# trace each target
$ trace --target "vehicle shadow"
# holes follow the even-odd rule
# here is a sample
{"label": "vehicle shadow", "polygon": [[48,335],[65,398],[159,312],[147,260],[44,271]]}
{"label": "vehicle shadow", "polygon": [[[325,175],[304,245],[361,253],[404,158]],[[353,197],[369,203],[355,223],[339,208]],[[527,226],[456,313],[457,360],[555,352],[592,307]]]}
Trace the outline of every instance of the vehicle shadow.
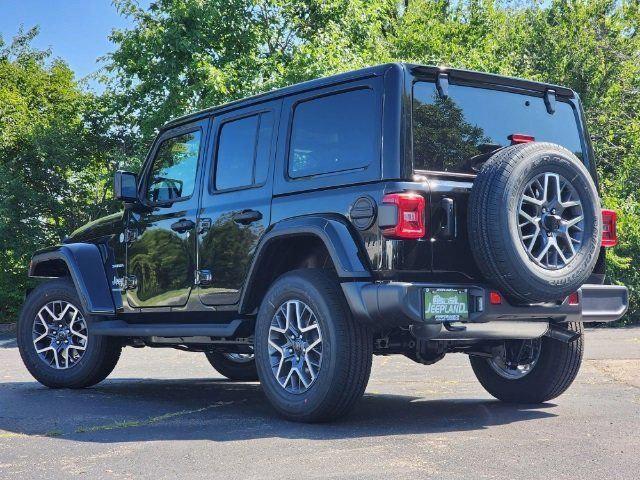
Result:
{"label": "vehicle shadow", "polygon": [[478,399],[431,399],[406,395],[366,394],[353,413],[343,420],[327,424],[299,424],[279,419],[257,383],[239,383],[223,380],[201,379],[179,380],[115,379],[86,390],[49,390],[34,382],[0,383],[0,430],[16,434],[58,437],[67,440],[99,443],[202,439],[220,442],[273,437],[297,439],[329,440],[359,437],[422,434],[479,430],[494,426],[554,417],[549,411],[553,404],[533,405],[509,405],[494,400]]}

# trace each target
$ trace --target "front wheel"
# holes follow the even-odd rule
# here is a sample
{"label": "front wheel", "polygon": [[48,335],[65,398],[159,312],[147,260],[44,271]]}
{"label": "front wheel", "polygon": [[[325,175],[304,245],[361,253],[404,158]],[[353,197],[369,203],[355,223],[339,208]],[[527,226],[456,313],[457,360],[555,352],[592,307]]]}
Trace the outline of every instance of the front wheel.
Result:
{"label": "front wheel", "polygon": [[19,350],[23,361],[28,370],[37,381],[50,388],[80,388],[94,385],[105,379],[115,367],[121,352],[121,346],[118,341],[107,337],[93,335],[92,330],[94,319],[84,311],[73,283],[70,279],[56,279],[41,284],[27,297],[19,318],[17,336]]}
{"label": "front wheel", "polygon": [[290,420],[309,422],[327,421],[335,419],[350,411],[363,394],[369,378],[372,361],[372,338],[368,329],[353,320],[339,285],[334,276],[324,270],[306,269],[293,271],[283,275],[272,285],[262,301],[256,322],[255,343],[256,366],[264,392],[277,411]]}
{"label": "front wheel", "polygon": [[228,379],[234,381],[257,381],[258,379],[254,356],[253,354],[231,353],[207,352],[205,354],[210,364],[222,375]]}
{"label": "front wheel", "polygon": [[547,337],[533,340],[508,340],[494,349],[492,358],[471,356],[470,361],[474,372],[483,387],[493,396],[503,401],[513,403],[540,403],[548,401],[564,393],[575,380],[582,361],[584,345],[582,323],[573,323],[565,325],[569,330],[581,334],[576,340],[567,343]]}

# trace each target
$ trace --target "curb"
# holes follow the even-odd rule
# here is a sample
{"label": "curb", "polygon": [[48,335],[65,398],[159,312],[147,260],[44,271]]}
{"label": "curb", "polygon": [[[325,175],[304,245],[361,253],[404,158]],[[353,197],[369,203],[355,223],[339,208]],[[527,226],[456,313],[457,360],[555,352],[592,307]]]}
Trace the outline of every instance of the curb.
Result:
{"label": "curb", "polygon": [[0,324],[0,334],[12,334],[16,332],[16,323],[10,323],[6,324]]}

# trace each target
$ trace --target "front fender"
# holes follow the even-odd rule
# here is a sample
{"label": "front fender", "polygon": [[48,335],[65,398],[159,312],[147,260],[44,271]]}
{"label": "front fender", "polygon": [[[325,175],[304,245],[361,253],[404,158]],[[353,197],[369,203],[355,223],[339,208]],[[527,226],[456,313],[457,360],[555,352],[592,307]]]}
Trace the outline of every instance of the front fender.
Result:
{"label": "front fender", "polygon": [[[102,257],[97,245],[86,243],[71,243],[38,252],[32,257],[29,268],[29,277],[38,278],[48,278],[64,276],[67,270],[74,283],[85,311],[90,314],[109,315],[116,315],[115,306],[106,274]],[[66,270],[62,266],[66,266]]]}

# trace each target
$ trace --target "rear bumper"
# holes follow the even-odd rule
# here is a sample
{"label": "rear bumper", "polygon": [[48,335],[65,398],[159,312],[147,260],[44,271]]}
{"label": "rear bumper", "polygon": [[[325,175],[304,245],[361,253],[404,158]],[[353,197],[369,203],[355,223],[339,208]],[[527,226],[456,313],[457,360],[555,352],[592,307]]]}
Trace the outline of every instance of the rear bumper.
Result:
{"label": "rear bumper", "polygon": [[490,288],[482,285],[461,285],[393,282],[350,282],[342,284],[343,291],[353,314],[356,319],[369,324],[384,327],[434,324],[423,319],[423,291],[424,287],[469,288],[469,318],[467,323],[481,323],[497,321],[534,321],[558,323],[569,322],[612,322],[622,317],[628,308],[628,289],[623,286],[585,284],[578,291],[578,305],[570,305],[568,299],[561,302],[513,306],[504,299],[500,305],[492,305],[489,301]]}

